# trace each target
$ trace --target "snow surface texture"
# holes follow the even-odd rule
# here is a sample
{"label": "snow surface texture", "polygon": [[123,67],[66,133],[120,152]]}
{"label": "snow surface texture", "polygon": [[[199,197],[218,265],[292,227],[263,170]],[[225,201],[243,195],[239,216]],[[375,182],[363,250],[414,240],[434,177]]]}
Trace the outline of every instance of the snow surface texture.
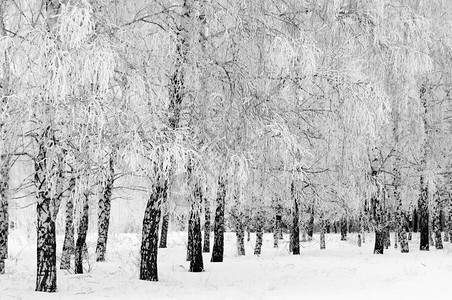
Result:
{"label": "snow surface texture", "polygon": [[[234,232],[225,235],[225,261],[221,263],[210,263],[210,253],[204,254],[205,273],[189,273],[186,259],[186,232],[169,233],[167,249],[159,249],[159,282],[147,282],[138,280],[139,270],[139,234],[112,234],[109,238],[106,263],[96,263],[94,253],[96,236],[92,234],[88,237],[89,261],[85,265],[85,275],[76,275],[71,272],[58,270],[58,292],[53,294],[34,292],[36,265],[35,243],[27,238],[24,232],[17,230],[10,233],[10,257],[6,263],[6,275],[0,275],[0,299],[157,299],[355,299],[430,299],[434,296],[446,295],[452,272],[452,245],[445,242],[445,250],[418,251],[419,235],[413,235],[409,254],[401,254],[399,249],[390,248],[382,255],[373,255],[373,233],[366,234],[366,242],[360,249],[356,244],[356,235],[350,234],[347,241],[340,241],[340,235],[326,234],[327,250],[319,250],[319,236],[315,235],[313,241],[301,244],[301,255],[295,256],[288,253],[288,235],[284,236],[279,248],[273,249],[273,236],[265,233],[262,256],[253,255],[255,235],[251,235],[251,242],[246,242],[246,257],[237,257]],[[58,239],[58,256],[61,252],[62,237]]]}

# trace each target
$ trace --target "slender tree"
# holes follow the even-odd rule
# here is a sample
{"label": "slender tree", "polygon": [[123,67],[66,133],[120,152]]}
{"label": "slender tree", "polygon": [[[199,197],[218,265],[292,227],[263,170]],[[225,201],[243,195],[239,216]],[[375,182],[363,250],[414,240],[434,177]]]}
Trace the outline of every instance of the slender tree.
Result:
{"label": "slender tree", "polygon": [[201,207],[203,198],[201,188],[197,185],[195,185],[193,193],[193,198],[191,201],[191,207],[189,221],[189,232],[191,243],[191,247],[189,247],[190,267],[189,272],[201,272],[204,270],[202,252],[201,220],[200,222]]}
{"label": "slender tree", "polygon": [[111,202],[113,186],[114,185],[115,169],[114,165],[115,157],[115,151],[112,151],[110,154],[108,166],[107,173],[105,180],[101,185],[102,189],[100,193],[100,197],[98,201],[98,237],[96,249],[96,261],[105,261],[105,257],[110,219]]}
{"label": "slender tree", "polygon": [[69,182],[68,194],[66,198],[65,230],[65,234],[62,251],[60,269],[64,269],[69,270],[70,268],[71,255],[75,254],[74,226],[73,218],[74,210],[74,204],[76,177],[74,174],[70,179]]}
{"label": "slender tree", "polygon": [[441,233],[441,203],[440,205],[441,198],[439,192],[437,191],[434,195],[433,197],[434,203],[433,202],[434,207],[433,222],[433,229],[435,237],[435,248],[438,249],[443,249],[443,243]]}
{"label": "slender tree", "polygon": [[164,207],[165,210],[163,211],[165,211],[162,218],[161,230],[160,239],[159,248],[167,248],[167,238],[168,234],[169,218],[170,218],[169,213],[167,208],[165,209]]}
{"label": "slender tree", "polygon": [[86,247],[86,239],[88,228],[88,223],[89,201],[89,191],[84,191],[81,199],[82,203],[82,210],[80,213],[80,217],[78,226],[77,231],[77,237],[75,251],[75,274],[83,274],[83,259],[84,247]]}
{"label": "slender tree", "polygon": [[51,292],[55,292],[57,283],[56,260],[56,238],[55,221],[53,217],[52,197],[50,181],[48,176],[49,168],[51,171],[52,162],[50,158],[51,153],[51,149],[56,147],[52,138],[53,132],[49,126],[39,138],[39,147],[38,154],[35,159],[35,176],[34,180],[37,190],[37,267],[36,291]]}
{"label": "slender tree", "polygon": [[420,237],[420,251],[429,251],[429,222],[428,199],[428,183],[426,179],[426,173],[427,164],[429,156],[429,128],[427,115],[428,113],[427,92],[428,94],[426,82],[424,83],[420,90],[420,95],[422,110],[422,117],[424,129],[424,137],[422,149],[423,153],[421,160],[420,190],[420,194],[418,200],[419,227]]}
{"label": "slender tree", "polygon": [[214,242],[212,252],[211,262],[223,262],[224,246],[225,219],[225,207],[226,189],[226,185],[223,178],[219,176],[218,183],[216,202],[216,206],[214,224]]}
{"label": "slender tree", "polygon": [[210,234],[211,230],[210,217],[211,219],[210,212],[210,202],[207,196],[205,194],[203,204],[204,202],[204,213],[205,217],[204,226],[204,235],[203,252],[208,253],[210,252]]}
{"label": "slender tree", "polygon": [[292,231],[292,251],[293,255],[299,255],[300,253],[299,226],[299,209],[298,198],[295,186],[295,184],[292,180],[291,187],[291,194],[293,203],[292,220],[293,218]]}

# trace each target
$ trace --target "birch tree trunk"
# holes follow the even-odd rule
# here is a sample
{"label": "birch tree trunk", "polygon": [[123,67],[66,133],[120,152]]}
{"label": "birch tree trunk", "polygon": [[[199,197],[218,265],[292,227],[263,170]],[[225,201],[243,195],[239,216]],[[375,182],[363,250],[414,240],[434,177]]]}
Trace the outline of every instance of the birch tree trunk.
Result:
{"label": "birch tree trunk", "polygon": [[192,235],[191,238],[192,243],[190,248],[190,272],[202,272],[204,269],[203,265],[202,248],[202,244],[201,223],[200,219],[202,200],[202,194],[201,190],[199,186],[195,186],[193,193],[190,216],[191,228],[190,234]]}
{"label": "birch tree trunk", "polygon": [[[37,264],[36,291],[49,292],[55,292],[57,287],[56,256],[56,239],[55,220],[57,207],[55,207],[55,199],[51,192],[51,184],[55,179],[55,163],[51,157],[56,153],[52,153],[56,146],[52,127],[51,116],[45,116],[51,118],[44,121],[42,134],[36,139],[38,144],[38,153],[35,158],[34,167],[34,183],[37,189]],[[58,20],[58,17],[62,3],[54,0],[46,0],[45,3],[47,29],[51,32]],[[61,190],[58,185],[55,190]]]}
{"label": "birch tree trunk", "polygon": [[115,174],[114,167],[115,151],[112,151],[110,154],[108,169],[107,174],[105,181],[105,185],[98,201],[98,237],[96,249],[96,261],[100,262],[105,261],[105,257],[108,235],[109,225],[110,219],[111,203],[112,191],[114,183],[114,178]]}
{"label": "birch tree trunk", "polygon": [[452,243],[452,195],[449,191],[447,204],[448,206],[448,211],[445,217],[447,225],[446,225],[448,229],[447,235],[448,233],[448,241]]}
{"label": "birch tree trunk", "polygon": [[9,180],[9,161],[6,159],[1,159],[0,174],[0,274],[5,274],[5,261],[8,257],[8,245],[9,223],[9,215],[8,206],[9,198],[8,200]]}
{"label": "birch tree trunk", "polygon": [[37,188],[37,268],[36,291],[51,292],[55,292],[57,276],[56,267],[56,239],[55,222],[53,218],[53,210],[50,183],[51,178],[49,178],[48,165],[52,163],[48,156],[48,150],[54,147],[53,141],[49,141],[50,127],[46,128],[39,144],[39,149],[37,157],[35,159],[35,169],[34,182]]}
{"label": "birch tree trunk", "polygon": [[255,255],[260,255],[261,253],[262,246],[263,242],[263,231],[264,223],[262,210],[257,212],[256,221],[256,242],[254,252]]}
{"label": "birch tree trunk", "polygon": [[292,230],[292,251],[293,255],[299,255],[300,253],[300,241],[299,234],[300,236],[299,221],[299,211],[298,198],[296,194],[295,189],[294,182],[292,182],[291,185],[291,193],[293,200],[293,210],[292,215],[293,219]]}
{"label": "birch tree trunk", "polygon": [[346,241],[347,239],[347,219],[346,217],[342,217],[340,221],[341,240],[342,241]]}
{"label": "birch tree trunk", "polygon": [[[0,274],[5,274],[5,261],[8,257],[8,246],[9,224],[9,213],[8,209],[9,197],[8,193],[9,187],[9,178],[10,156],[6,153],[0,153],[1,157],[0,158]],[[8,97],[11,93],[10,88],[10,70],[9,59],[6,52],[3,53],[5,62],[2,66],[4,70],[2,84],[2,95],[1,97],[2,111],[1,115],[4,116],[7,109]],[[6,5],[4,0],[0,5],[0,33],[2,37],[6,37],[7,35],[4,22]],[[0,122],[0,127],[1,133],[4,138],[6,137],[6,130],[3,118]]]}
{"label": "birch tree trunk", "polygon": [[425,173],[427,166],[427,162],[429,155],[429,135],[428,120],[427,115],[428,111],[426,89],[425,84],[423,84],[420,90],[420,96],[422,108],[422,116],[424,128],[423,155],[421,161],[420,190],[421,188],[420,195],[418,201],[419,226],[420,238],[420,251],[429,251],[429,222],[428,199],[428,184],[425,177]]}
{"label": "birch tree trunk", "polygon": [[309,219],[307,229],[308,241],[311,241],[313,237],[314,229],[314,204],[312,204],[309,209]]}
{"label": "birch tree trunk", "polygon": [[212,252],[211,262],[223,262],[224,244],[224,215],[225,205],[226,189],[224,180],[220,177],[218,181],[218,187],[216,203],[217,207],[215,212],[214,235],[214,243],[213,247]]}
{"label": "birch tree trunk", "polygon": [[282,218],[280,214],[278,212],[275,217],[274,227],[273,230],[274,244],[274,248],[278,248],[278,240],[281,239],[282,234],[281,225],[281,220]]}
{"label": "birch tree trunk", "polygon": [[142,240],[140,254],[141,258],[140,267],[140,279],[150,281],[158,281],[157,257],[158,249],[158,230],[160,218],[160,203],[165,203],[167,196],[167,182],[161,182],[157,178],[154,190],[147,203],[143,220],[142,233]]}
{"label": "birch tree trunk", "polygon": [[66,201],[66,207],[65,230],[65,235],[62,252],[61,259],[60,269],[64,269],[69,270],[70,268],[71,255],[75,254],[74,226],[73,222],[74,204],[74,196],[75,182],[76,178],[74,174],[69,181],[69,194]]}
{"label": "birch tree trunk", "polygon": [[395,202],[397,206],[396,213],[397,222],[396,223],[397,229],[396,227],[395,239],[396,239],[394,247],[397,248],[397,238],[398,236],[401,247],[401,253],[409,253],[409,248],[406,230],[406,220],[403,213],[402,201],[400,189],[401,189],[400,154],[398,150],[399,140],[399,128],[400,116],[399,116],[397,103],[396,102],[397,109],[394,109],[393,118],[394,125],[393,130],[395,144],[396,156],[393,171],[394,176],[393,181],[393,194]]}
{"label": "birch tree trunk", "polygon": [[373,184],[376,186],[376,190],[373,194],[371,198],[371,205],[372,219],[375,231],[375,235],[374,254],[383,254],[385,245],[384,245],[386,237],[385,227],[385,219],[382,200],[383,196],[382,188],[377,180],[377,173],[373,167],[372,173]]}
{"label": "birch tree trunk", "polygon": [[210,233],[211,229],[210,218],[211,218],[210,213],[210,202],[206,196],[204,198],[204,211],[205,215],[204,230],[204,237],[203,252],[208,253],[210,252]]}
{"label": "birch tree trunk", "polygon": [[326,223],[324,219],[323,214],[321,214],[319,218],[320,228],[320,248],[321,250],[326,249],[325,236]]}
{"label": "birch tree trunk", "polygon": [[[173,32],[176,39],[176,45],[173,71],[170,75],[168,89],[169,103],[168,112],[169,110],[168,122],[171,129],[174,130],[178,128],[179,124],[183,100],[186,94],[185,81],[185,65],[188,59],[189,40],[191,16],[193,5],[192,0],[185,0],[182,6],[182,12],[177,20],[180,24],[174,24]],[[156,179],[153,193],[150,197],[147,204],[143,220],[140,271],[140,280],[158,281],[157,259],[158,247],[158,231],[161,212],[161,205],[165,205],[167,198],[167,192],[168,184],[167,180],[160,177]]]}
{"label": "birch tree trunk", "polygon": [[244,244],[245,236],[245,230],[242,218],[243,218],[242,214],[239,212],[237,217],[236,218],[236,231],[237,249],[237,253],[240,257],[241,256],[245,255],[245,248]]}
{"label": "birch tree trunk", "polygon": [[160,239],[159,248],[167,248],[167,238],[168,234],[169,218],[169,213],[166,209],[164,214],[162,218],[162,221]]}
{"label": "birch tree trunk", "polygon": [[80,219],[78,228],[77,233],[77,238],[75,252],[75,274],[83,274],[83,267],[84,247],[86,247],[86,239],[88,227],[88,222],[89,202],[88,195],[86,192],[83,196],[83,206],[82,211],[80,215]]}
{"label": "birch tree trunk", "polygon": [[438,249],[443,249],[443,245],[441,233],[441,211],[440,200],[440,196],[438,192],[437,191],[434,195],[434,201],[433,205],[434,205],[433,225],[433,229],[435,237],[435,248]]}
{"label": "birch tree trunk", "polygon": [[237,246],[237,254],[240,256],[245,255],[245,248],[244,244],[245,234],[244,217],[242,209],[240,207],[238,197],[237,195],[234,195],[235,203],[234,202],[233,214],[235,221],[235,227]]}

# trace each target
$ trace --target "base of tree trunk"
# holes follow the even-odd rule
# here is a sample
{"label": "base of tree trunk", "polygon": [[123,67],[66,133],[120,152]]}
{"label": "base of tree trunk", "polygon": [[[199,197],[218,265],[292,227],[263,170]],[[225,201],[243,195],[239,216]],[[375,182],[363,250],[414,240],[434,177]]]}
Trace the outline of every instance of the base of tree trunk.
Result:
{"label": "base of tree trunk", "polygon": [[325,237],[325,233],[323,232],[321,232],[320,235],[320,249],[322,250],[326,249]]}
{"label": "base of tree trunk", "polygon": [[199,207],[195,202],[192,206],[190,217],[191,232],[188,233],[191,235],[191,245],[190,252],[191,250],[190,259],[190,265],[189,272],[203,272],[204,270],[203,264],[202,247],[202,235],[201,228],[200,211],[200,206],[202,199],[200,189],[196,188],[194,195],[194,201],[199,201]]}
{"label": "base of tree trunk", "polygon": [[385,234],[384,230],[376,230],[375,233],[375,239],[374,254],[383,254],[384,250],[384,246]]}
{"label": "base of tree trunk", "polygon": [[395,231],[394,238],[394,249],[397,249],[398,247],[398,243],[399,243],[398,239],[398,235],[400,235],[396,232]]}
{"label": "base of tree trunk", "polygon": [[346,241],[347,239],[347,222],[346,218],[342,218],[340,222],[341,237],[341,241]]}
{"label": "base of tree trunk", "polygon": [[156,192],[152,195],[148,201],[143,219],[142,238],[140,253],[141,257],[140,268],[140,274],[139,279],[149,281],[158,281],[157,259],[158,247],[158,232],[160,217],[160,208],[156,205],[160,199],[166,199],[166,186],[162,187],[158,186]]}
{"label": "base of tree trunk", "polygon": [[46,292],[56,292],[57,279],[56,260],[56,239],[55,224],[51,217],[49,208],[50,206],[50,199],[45,199],[42,203],[38,203],[38,207],[37,211],[38,215],[37,238],[37,266],[36,287],[35,291]]}
{"label": "base of tree trunk", "polygon": [[292,251],[293,255],[299,255],[300,253],[300,243],[299,232],[299,228],[297,227],[298,228],[294,229],[292,245]]}
{"label": "base of tree trunk", "polygon": [[244,256],[245,254],[244,237],[244,230],[240,228],[239,228],[237,232],[236,231],[237,245],[237,254],[240,256]]}
{"label": "base of tree trunk", "polygon": [[210,231],[209,229],[209,233],[205,232],[204,235],[203,252],[206,253],[210,253]]}
{"label": "base of tree trunk", "polygon": [[390,245],[391,247],[390,239],[390,235],[389,228],[385,228],[384,233],[384,247],[385,249],[389,249]]}
{"label": "base of tree trunk", "polygon": [[442,237],[441,236],[441,231],[437,231],[435,234],[435,248],[439,250],[443,249]]}
{"label": "base of tree trunk", "polygon": [[5,261],[4,259],[0,259],[0,274],[5,274]]}
{"label": "base of tree trunk", "polygon": [[405,231],[405,229],[402,229],[399,234],[399,237],[401,249],[401,253],[409,253],[409,245],[407,239],[407,235]]}
{"label": "base of tree trunk", "polygon": [[263,231],[258,231],[256,234],[256,243],[255,247],[254,252],[255,255],[259,255],[261,254],[261,250],[263,241]]}

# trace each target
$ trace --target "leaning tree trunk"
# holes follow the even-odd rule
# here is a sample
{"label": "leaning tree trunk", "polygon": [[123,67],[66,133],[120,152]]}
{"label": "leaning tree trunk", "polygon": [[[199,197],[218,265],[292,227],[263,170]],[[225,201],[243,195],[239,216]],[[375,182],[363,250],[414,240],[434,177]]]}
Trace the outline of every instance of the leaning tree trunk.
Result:
{"label": "leaning tree trunk", "polygon": [[218,182],[218,189],[216,203],[217,205],[215,213],[214,234],[214,243],[213,247],[212,252],[211,262],[223,262],[224,244],[224,218],[225,202],[226,192],[225,183],[221,177]]}
{"label": "leaning tree trunk", "polygon": [[299,255],[300,253],[300,241],[299,234],[300,236],[299,221],[299,213],[298,198],[296,194],[295,189],[294,182],[292,182],[291,185],[291,192],[293,199],[293,216],[292,214],[293,219],[292,230],[292,251],[293,255]]}
{"label": "leaning tree trunk", "polygon": [[8,160],[1,160],[2,165],[0,168],[0,274],[5,274],[5,261],[8,257],[8,234],[9,224],[8,201],[8,195],[9,175],[8,168],[9,164]]}
{"label": "leaning tree trunk", "polygon": [[167,241],[169,222],[169,212],[167,211],[166,210],[162,218],[162,223],[161,228],[160,239],[159,248],[167,248]]}
{"label": "leaning tree trunk", "polygon": [[157,180],[157,184],[147,203],[143,220],[142,235],[142,240],[140,253],[141,257],[140,266],[140,279],[150,281],[158,281],[157,257],[158,247],[158,232],[160,217],[160,204],[165,203],[167,196],[167,185],[166,181],[162,184],[158,178]]}
{"label": "leaning tree trunk", "polygon": [[110,153],[109,163],[109,167],[103,190],[98,201],[98,237],[96,249],[96,261],[100,262],[105,261],[105,257],[108,235],[109,225],[110,219],[111,203],[112,191],[114,183],[114,162],[115,150]]}
{"label": "leaning tree trunk", "polygon": [[71,255],[75,254],[74,226],[73,221],[74,199],[75,180],[76,179],[74,175],[69,182],[69,194],[66,201],[66,207],[65,230],[65,235],[62,252],[61,259],[60,269],[70,270]]}
{"label": "leaning tree trunk", "polygon": [[210,203],[208,199],[207,194],[204,198],[204,211],[205,215],[204,230],[204,237],[203,252],[208,253],[210,252],[210,236],[211,226],[210,217],[211,219],[210,212]]}
{"label": "leaning tree trunk", "polygon": [[201,223],[200,216],[201,212],[202,194],[200,186],[195,186],[193,193],[193,197],[191,205],[190,218],[189,235],[191,235],[191,247],[189,248],[190,252],[190,267],[189,272],[202,272],[204,269],[203,265],[202,248],[202,242]]}
{"label": "leaning tree trunk", "polygon": [[83,264],[84,248],[86,244],[86,239],[88,227],[88,215],[89,209],[88,194],[83,194],[83,207],[82,211],[77,232],[77,237],[75,253],[75,274],[83,274]]}
{"label": "leaning tree trunk", "polygon": [[312,204],[309,210],[309,216],[310,214],[309,220],[307,225],[307,229],[308,241],[311,241],[313,237],[314,229],[314,204]]}

